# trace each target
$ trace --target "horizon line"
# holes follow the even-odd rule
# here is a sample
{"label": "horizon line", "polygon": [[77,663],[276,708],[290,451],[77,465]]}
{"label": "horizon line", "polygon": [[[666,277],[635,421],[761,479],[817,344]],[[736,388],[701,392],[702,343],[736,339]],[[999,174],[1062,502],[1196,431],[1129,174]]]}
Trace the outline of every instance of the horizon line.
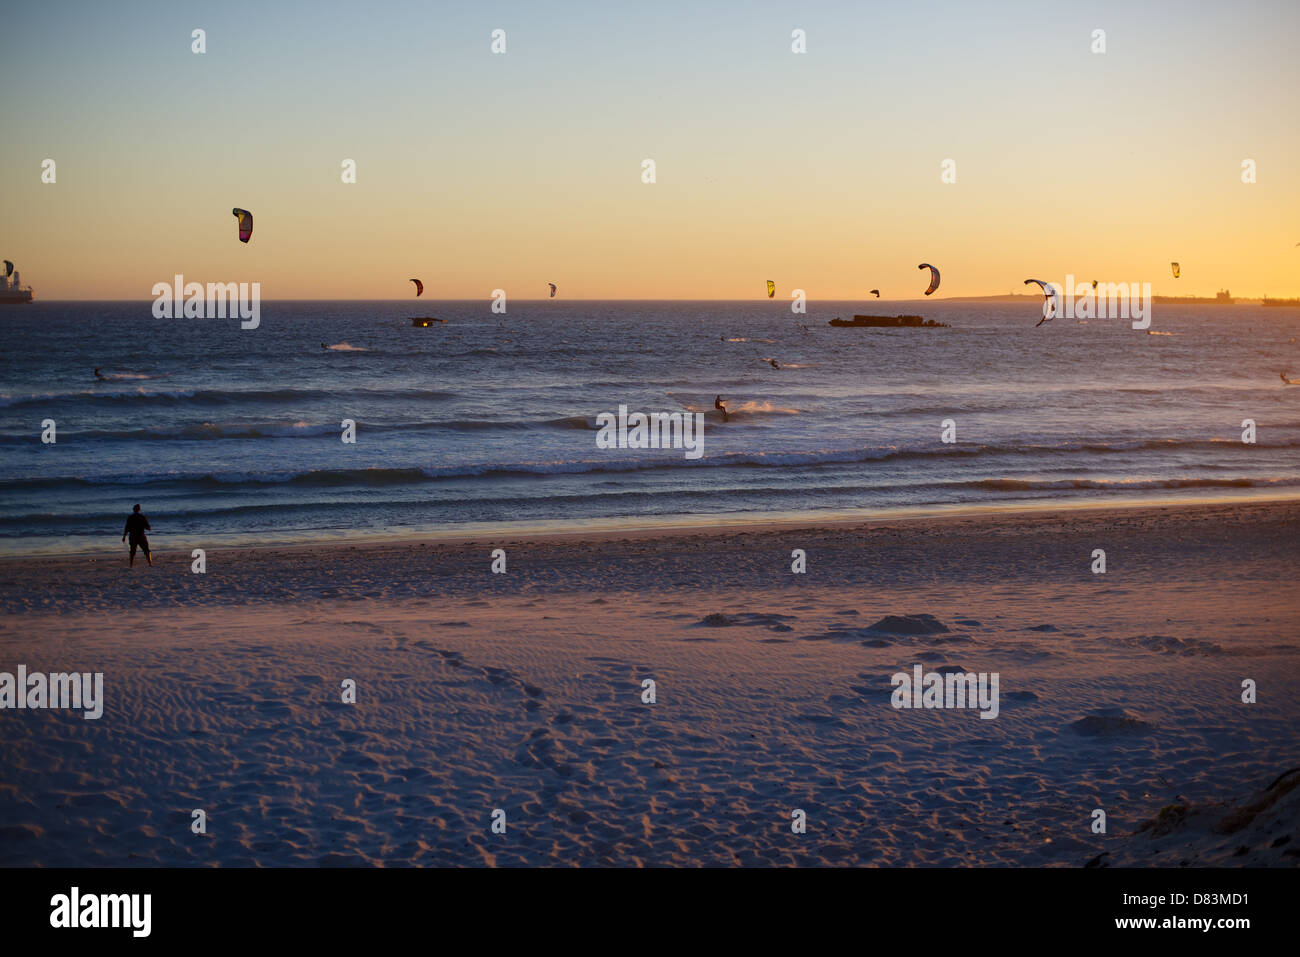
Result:
{"label": "horizon line", "polygon": [[[786,300],[739,298],[677,298],[669,297],[643,298],[573,297],[562,300],[523,298],[512,299],[511,302],[540,303],[581,302],[585,303],[662,302],[712,302],[743,303],[780,302],[785,306]],[[479,298],[453,298],[424,300],[388,299],[357,297],[301,298],[290,297],[260,300],[264,302],[332,302],[406,303],[413,305],[432,302],[443,303],[490,303],[496,301],[491,296]],[[938,298],[872,298],[860,300],[865,303],[956,302],[977,300],[1014,299],[1038,300],[1042,297],[1036,293],[997,293],[993,294],[953,296]],[[153,303],[158,297],[139,298],[58,298],[36,299],[17,305],[26,305],[83,302],[116,303]],[[1214,304],[1216,296],[1191,293],[1169,294],[1153,294],[1152,299],[1203,299],[1209,304]],[[1231,296],[1236,305],[1245,300],[1291,300],[1299,297],[1249,294]],[[839,303],[860,301],[854,298],[816,298],[808,297],[805,302],[830,302]]]}

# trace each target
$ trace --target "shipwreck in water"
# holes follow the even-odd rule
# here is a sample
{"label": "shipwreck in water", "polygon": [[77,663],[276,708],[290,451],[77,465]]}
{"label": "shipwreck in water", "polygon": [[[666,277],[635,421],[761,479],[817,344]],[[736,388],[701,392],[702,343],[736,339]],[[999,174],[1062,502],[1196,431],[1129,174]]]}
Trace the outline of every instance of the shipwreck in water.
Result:
{"label": "shipwreck in water", "polygon": [[3,260],[4,272],[0,276],[0,305],[20,304],[29,303],[33,300],[33,292],[30,286],[21,285],[19,272],[15,270],[13,263],[8,260]]}
{"label": "shipwreck in water", "polygon": [[925,319],[915,315],[881,316],[854,315],[851,320],[845,320],[837,317],[829,321],[829,325],[840,327],[901,328],[949,328],[948,324]]}

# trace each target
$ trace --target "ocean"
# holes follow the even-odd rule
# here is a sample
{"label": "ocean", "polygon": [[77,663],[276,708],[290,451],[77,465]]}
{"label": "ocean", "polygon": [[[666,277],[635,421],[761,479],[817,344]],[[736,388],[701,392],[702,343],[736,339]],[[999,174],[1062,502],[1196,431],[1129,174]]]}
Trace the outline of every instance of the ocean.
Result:
{"label": "ocean", "polygon": [[[545,529],[853,516],[993,506],[1300,495],[1300,386],[1287,387],[1278,372],[1300,379],[1300,310],[1249,306],[1154,306],[1151,336],[1121,319],[1058,319],[1037,329],[1037,302],[809,302],[807,315],[792,315],[789,302],[622,302],[510,301],[507,315],[492,315],[488,302],[419,300],[391,302],[263,302],[259,328],[245,331],[232,319],[154,319],[150,302],[41,302],[0,311],[6,342],[0,362],[0,554],[86,553],[118,548],[126,515],[137,501],[151,521],[155,549],[381,538],[396,534],[512,534]],[[705,412],[703,455],[694,460],[679,449],[600,449],[596,416],[628,412]],[[951,329],[830,328],[829,318],[919,312]],[[356,422],[355,445],[340,441],[345,418]],[[424,329],[410,326],[415,315],[449,319]],[[1244,419],[1256,422],[1256,443],[1242,442]],[[56,442],[41,442],[44,420],[54,420]],[[942,442],[943,420],[953,420],[956,442]],[[718,393],[732,412],[726,421],[712,407]]]}

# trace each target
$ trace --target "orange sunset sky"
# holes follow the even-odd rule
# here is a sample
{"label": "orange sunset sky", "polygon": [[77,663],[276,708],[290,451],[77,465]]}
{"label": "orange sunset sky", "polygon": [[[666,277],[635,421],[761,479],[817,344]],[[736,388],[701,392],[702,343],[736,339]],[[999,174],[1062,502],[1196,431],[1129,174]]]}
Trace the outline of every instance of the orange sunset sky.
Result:
{"label": "orange sunset sky", "polygon": [[[875,286],[888,298],[917,298],[926,287],[920,261],[943,269],[942,296],[1022,292],[1026,276],[1151,283],[1156,294],[1300,296],[1300,5],[1293,3],[1084,3],[1047,11],[1034,3],[782,4],[389,4],[28,4],[7,18],[0,53],[10,127],[0,147],[5,197],[0,256],[13,260],[39,299],[150,299],[150,286],[182,272],[191,281],[260,281],[263,299],[404,299],[418,275],[431,299],[487,299],[498,286],[514,298],[543,298],[549,280],[569,299],[761,299],[767,278],[816,299],[860,299]],[[252,209],[257,226],[247,247],[237,241],[232,206]],[[40,182],[44,159],[57,161],[57,182]],[[357,183],[341,182],[343,160],[356,160]],[[206,53],[191,52],[193,29],[206,30]],[[492,53],[492,30],[506,31],[506,54]],[[655,160],[657,183],[642,183],[642,160]],[[791,52],[793,30],[805,30],[807,53]],[[941,182],[941,162],[955,161],[956,183]],[[1106,53],[1092,53],[1095,29],[1106,30]],[[1255,160],[1257,182],[1241,182],[1245,159]]]}

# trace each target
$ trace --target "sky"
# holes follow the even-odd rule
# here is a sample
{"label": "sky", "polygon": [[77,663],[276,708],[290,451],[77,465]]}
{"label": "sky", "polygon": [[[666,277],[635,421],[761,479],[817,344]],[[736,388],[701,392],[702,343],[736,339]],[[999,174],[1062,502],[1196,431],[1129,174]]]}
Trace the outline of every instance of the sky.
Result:
{"label": "sky", "polygon": [[[6,118],[0,145],[0,256],[14,261],[39,299],[149,299],[157,281],[261,282],[262,299],[403,299],[419,276],[430,299],[542,298],[550,281],[571,299],[746,299],[803,288],[809,299],[918,298],[927,284],[921,261],[943,270],[942,296],[1024,292],[1025,277],[1151,283],[1156,295],[1300,296],[1300,2],[943,2],[473,2],[7,2],[0,51]],[[237,242],[234,206],[255,213],[253,241]],[[193,29],[206,30],[206,53],[192,53]],[[807,53],[791,52],[793,30],[805,30]],[[43,160],[54,159],[56,183],[41,182]],[[342,182],[342,162],[356,161],[356,183]],[[495,29],[505,30],[506,53],[490,50]],[[1105,30],[1106,53],[1092,53],[1094,30]],[[1256,183],[1241,182],[1245,159],[1255,161]],[[642,183],[643,160],[654,160],[656,182]],[[942,182],[943,161],[953,160],[956,182]]]}

